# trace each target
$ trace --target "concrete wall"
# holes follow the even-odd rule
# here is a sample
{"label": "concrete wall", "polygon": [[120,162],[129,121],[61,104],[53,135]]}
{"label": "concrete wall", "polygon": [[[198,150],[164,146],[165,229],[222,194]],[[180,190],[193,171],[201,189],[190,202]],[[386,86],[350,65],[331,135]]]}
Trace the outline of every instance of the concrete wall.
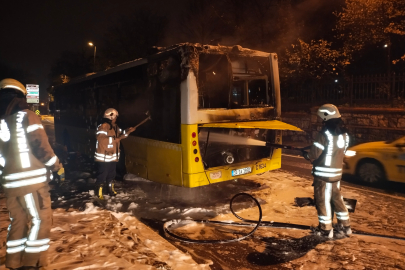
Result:
{"label": "concrete wall", "polygon": [[[392,140],[400,137],[405,136],[405,109],[383,108],[353,108],[343,107],[338,109],[342,116],[345,126],[348,130],[353,140],[351,145],[373,141],[381,141]],[[318,108],[314,107],[308,112],[282,112],[282,121],[297,126],[306,132],[299,132],[283,131],[283,142],[295,145],[300,145],[311,144],[316,132],[320,130],[322,126],[322,121],[316,114]]]}

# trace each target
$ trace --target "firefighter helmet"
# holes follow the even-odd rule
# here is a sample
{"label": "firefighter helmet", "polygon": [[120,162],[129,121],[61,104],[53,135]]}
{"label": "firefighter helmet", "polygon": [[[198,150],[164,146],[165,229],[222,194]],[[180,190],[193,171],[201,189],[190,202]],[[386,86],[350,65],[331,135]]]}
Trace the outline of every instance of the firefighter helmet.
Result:
{"label": "firefighter helmet", "polygon": [[8,78],[7,78],[0,81],[0,90],[5,89],[14,89],[23,93],[25,97],[27,95],[27,91],[23,84],[22,84],[18,81],[14,79]]}
{"label": "firefighter helmet", "polygon": [[341,116],[338,109],[335,105],[331,104],[324,104],[319,108],[317,113],[320,118],[325,121],[336,118],[340,118]]}
{"label": "firefighter helmet", "polygon": [[104,114],[104,118],[111,119],[109,120],[113,120],[118,117],[119,113],[118,115],[118,111],[113,108],[110,108],[106,110]]}

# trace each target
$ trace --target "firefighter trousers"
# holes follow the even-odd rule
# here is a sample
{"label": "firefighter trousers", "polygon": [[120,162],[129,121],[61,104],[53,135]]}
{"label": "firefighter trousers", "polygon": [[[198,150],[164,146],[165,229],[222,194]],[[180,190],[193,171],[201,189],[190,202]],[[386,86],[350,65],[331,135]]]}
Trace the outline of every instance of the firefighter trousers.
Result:
{"label": "firefighter trousers", "polygon": [[49,187],[44,187],[32,193],[26,194],[22,196],[14,197],[10,197],[6,199],[7,206],[10,216],[11,223],[9,226],[6,247],[6,267],[11,268],[18,268],[24,266],[47,266],[47,251],[50,241],[49,237],[52,224],[52,216],[51,201],[49,191]]}
{"label": "firefighter trousers", "polygon": [[338,224],[345,226],[350,226],[349,213],[344,203],[343,198],[340,191],[340,181],[334,182],[326,182],[322,180],[315,178],[314,181],[314,194],[316,207],[318,215],[319,223],[320,228],[324,230],[332,230],[332,225],[333,213],[335,213],[337,218]]}
{"label": "firefighter trousers", "polygon": [[96,187],[106,184],[108,185],[109,184],[115,179],[117,162],[97,162],[98,164],[98,170],[97,174]]}

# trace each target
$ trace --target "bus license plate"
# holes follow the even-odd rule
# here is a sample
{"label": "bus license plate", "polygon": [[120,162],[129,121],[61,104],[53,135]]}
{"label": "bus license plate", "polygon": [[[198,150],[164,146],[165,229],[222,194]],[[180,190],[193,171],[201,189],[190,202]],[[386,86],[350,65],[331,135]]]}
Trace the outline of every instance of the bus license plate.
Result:
{"label": "bus license plate", "polygon": [[246,174],[251,172],[251,167],[245,167],[247,168],[235,169],[237,170],[232,170],[232,176],[234,176]]}

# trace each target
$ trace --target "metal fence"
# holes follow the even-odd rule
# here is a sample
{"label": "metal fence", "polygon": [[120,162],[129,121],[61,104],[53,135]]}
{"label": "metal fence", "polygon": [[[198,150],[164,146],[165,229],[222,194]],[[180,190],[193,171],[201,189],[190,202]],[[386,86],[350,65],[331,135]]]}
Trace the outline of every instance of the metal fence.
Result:
{"label": "metal fence", "polygon": [[333,81],[315,81],[303,83],[291,83],[287,82],[281,85],[281,93],[283,106],[291,107],[310,106],[320,105],[324,103],[331,103],[339,105],[346,104],[352,106],[359,104],[384,104],[393,106],[397,103],[402,103],[405,99],[405,73],[395,74],[395,73],[390,74],[369,75],[361,76],[353,76],[346,79],[337,79]]}

